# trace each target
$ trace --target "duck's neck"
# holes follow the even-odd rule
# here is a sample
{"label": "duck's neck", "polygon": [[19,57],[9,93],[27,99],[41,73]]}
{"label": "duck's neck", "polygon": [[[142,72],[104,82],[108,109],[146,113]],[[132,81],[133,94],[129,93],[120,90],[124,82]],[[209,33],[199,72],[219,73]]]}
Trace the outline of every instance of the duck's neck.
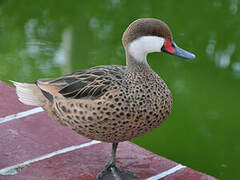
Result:
{"label": "duck's neck", "polygon": [[144,56],[140,59],[137,59],[132,56],[127,50],[126,53],[126,61],[127,67],[129,71],[137,71],[141,72],[152,71],[152,70],[147,61],[146,56]]}

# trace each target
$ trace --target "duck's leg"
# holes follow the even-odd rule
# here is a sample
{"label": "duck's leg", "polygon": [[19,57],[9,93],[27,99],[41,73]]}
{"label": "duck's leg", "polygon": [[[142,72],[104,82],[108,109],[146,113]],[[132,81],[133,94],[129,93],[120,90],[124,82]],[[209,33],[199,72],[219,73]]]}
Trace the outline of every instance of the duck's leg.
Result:
{"label": "duck's leg", "polygon": [[116,166],[115,164],[116,160],[116,152],[118,144],[119,143],[113,143],[112,146],[112,152],[110,157],[104,168],[97,176],[98,179],[105,180],[126,180],[135,179],[139,177],[138,175],[133,173],[129,171],[124,170],[117,167]]}

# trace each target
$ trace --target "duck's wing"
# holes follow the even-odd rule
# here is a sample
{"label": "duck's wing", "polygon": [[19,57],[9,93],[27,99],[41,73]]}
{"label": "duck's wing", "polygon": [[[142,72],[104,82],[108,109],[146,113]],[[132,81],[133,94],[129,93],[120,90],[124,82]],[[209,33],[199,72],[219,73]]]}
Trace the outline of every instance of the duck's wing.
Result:
{"label": "duck's wing", "polygon": [[45,79],[37,80],[36,83],[43,93],[45,97],[47,97],[51,102],[52,98],[51,95],[53,96],[57,93],[61,94],[67,98],[71,98],[75,99],[86,98],[96,99],[102,96],[106,92],[107,92],[109,88],[113,86],[113,82],[119,81],[122,79],[124,72],[126,68],[125,66],[120,66],[113,65],[109,66],[99,66],[65,75],[61,77],[54,79]]}

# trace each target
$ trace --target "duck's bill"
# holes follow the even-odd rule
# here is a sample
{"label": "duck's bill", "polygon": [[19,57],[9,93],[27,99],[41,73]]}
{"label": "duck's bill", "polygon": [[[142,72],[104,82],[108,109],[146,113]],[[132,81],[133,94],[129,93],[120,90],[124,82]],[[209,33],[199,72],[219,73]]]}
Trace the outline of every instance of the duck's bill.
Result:
{"label": "duck's bill", "polygon": [[169,39],[167,40],[166,40],[161,50],[162,51],[172,55],[174,55],[182,58],[191,60],[195,58],[195,55],[194,54],[184,50],[178,47],[174,41],[170,39]]}

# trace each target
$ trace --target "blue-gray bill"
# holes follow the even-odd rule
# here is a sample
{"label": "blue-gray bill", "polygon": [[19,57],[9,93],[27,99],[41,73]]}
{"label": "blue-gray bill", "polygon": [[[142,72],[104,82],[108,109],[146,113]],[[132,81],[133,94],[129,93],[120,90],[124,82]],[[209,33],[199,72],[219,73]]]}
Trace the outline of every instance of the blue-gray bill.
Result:
{"label": "blue-gray bill", "polygon": [[161,50],[164,52],[165,52],[169,54],[177,56],[185,59],[192,60],[196,57],[194,54],[180,48],[179,48],[173,40],[167,39],[169,40],[166,40]]}

